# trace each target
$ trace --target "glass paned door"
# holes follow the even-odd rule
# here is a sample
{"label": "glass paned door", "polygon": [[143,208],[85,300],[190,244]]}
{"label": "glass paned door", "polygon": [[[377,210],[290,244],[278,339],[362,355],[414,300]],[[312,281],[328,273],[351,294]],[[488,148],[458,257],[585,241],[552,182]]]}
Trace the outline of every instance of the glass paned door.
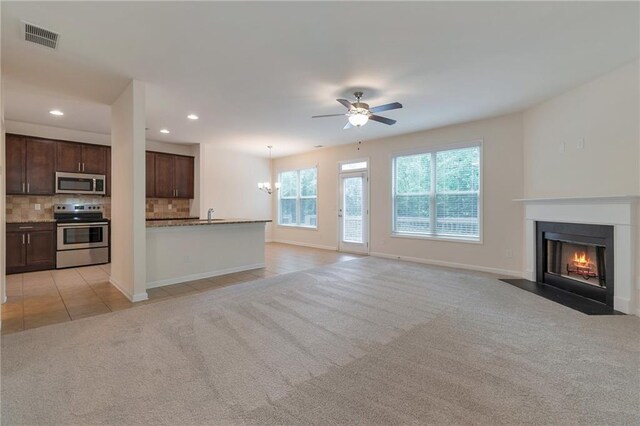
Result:
{"label": "glass paned door", "polygon": [[368,199],[368,181],[366,172],[359,172],[355,173],[340,173],[340,202],[338,214],[340,226],[340,251],[346,251],[364,253],[368,253],[368,218],[369,214]]}

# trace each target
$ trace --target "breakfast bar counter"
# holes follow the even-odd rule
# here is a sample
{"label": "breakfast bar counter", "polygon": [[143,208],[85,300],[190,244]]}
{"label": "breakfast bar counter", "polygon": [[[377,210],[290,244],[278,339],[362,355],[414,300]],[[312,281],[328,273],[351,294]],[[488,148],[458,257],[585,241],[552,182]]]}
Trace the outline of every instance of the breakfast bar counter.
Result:
{"label": "breakfast bar counter", "polygon": [[265,225],[272,220],[240,219],[214,219],[210,221],[197,219],[181,220],[151,220],[146,222],[147,231],[146,240],[146,273],[147,288],[151,288],[212,277],[237,272],[265,267]]}

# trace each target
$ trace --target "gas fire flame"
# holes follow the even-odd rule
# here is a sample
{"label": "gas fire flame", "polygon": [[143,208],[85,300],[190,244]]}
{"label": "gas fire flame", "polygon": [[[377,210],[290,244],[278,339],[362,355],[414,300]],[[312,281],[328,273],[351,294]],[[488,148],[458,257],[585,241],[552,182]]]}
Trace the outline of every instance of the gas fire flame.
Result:
{"label": "gas fire flame", "polygon": [[591,264],[591,260],[587,256],[585,252],[575,252],[574,255],[573,261],[576,265],[585,267],[590,265]]}

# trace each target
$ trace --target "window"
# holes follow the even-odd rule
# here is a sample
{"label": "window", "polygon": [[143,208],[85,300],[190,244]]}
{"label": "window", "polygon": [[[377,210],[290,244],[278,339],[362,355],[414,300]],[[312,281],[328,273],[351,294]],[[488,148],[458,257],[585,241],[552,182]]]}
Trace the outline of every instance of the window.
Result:
{"label": "window", "polygon": [[480,235],[480,145],[468,146],[470,147],[423,152],[407,155],[396,156],[393,160],[393,233],[401,235],[407,235],[460,238],[479,241]]}
{"label": "window", "polygon": [[279,173],[279,181],[281,186],[279,192],[279,212],[278,221],[279,225],[304,227],[311,228],[317,228],[317,168],[311,168],[309,169],[287,171]]}
{"label": "window", "polygon": [[367,161],[359,161],[355,162],[344,162],[340,164],[340,171],[343,172],[362,170],[367,169]]}

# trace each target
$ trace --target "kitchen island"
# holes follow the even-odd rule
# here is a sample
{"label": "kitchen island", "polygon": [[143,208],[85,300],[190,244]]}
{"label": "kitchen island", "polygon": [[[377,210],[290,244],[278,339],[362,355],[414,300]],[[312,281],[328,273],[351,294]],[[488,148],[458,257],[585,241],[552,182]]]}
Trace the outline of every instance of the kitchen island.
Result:
{"label": "kitchen island", "polygon": [[146,258],[147,289],[237,272],[265,267],[265,224],[272,220],[234,219],[216,219],[210,220],[189,219],[187,220],[154,220],[146,222],[147,231],[146,240]]}

